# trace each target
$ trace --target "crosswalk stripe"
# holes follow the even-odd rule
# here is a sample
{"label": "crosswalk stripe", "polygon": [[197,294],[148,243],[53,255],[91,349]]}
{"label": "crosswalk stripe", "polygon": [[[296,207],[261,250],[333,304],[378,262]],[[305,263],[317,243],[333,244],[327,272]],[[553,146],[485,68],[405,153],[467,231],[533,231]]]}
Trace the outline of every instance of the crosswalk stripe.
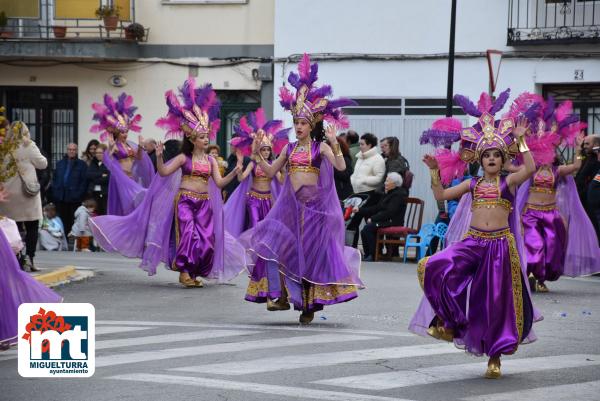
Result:
{"label": "crosswalk stripe", "polygon": [[136,331],[147,330],[153,327],[130,326],[98,326],[95,332],[97,336],[100,335],[112,334],[119,333]]}
{"label": "crosswalk stripe", "polygon": [[[417,369],[410,371],[402,371],[352,376],[316,381],[312,383],[367,390],[385,390],[434,383],[439,383],[464,380],[482,377],[486,366],[484,362],[470,364],[437,366],[428,368]],[[502,370],[504,375],[511,375],[523,373],[583,367],[600,365],[600,355],[591,355],[575,354],[569,355],[528,358],[502,361]]]}
{"label": "crosswalk stripe", "polygon": [[330,366],[340,364],[382,359],[396,359],[445,354],[459,352],[464,352],[449,344],[440,343],[434,344],[368,349],[304,355],[292,355],[270,358],[264,358],[247,361],[192,366],[177,368],[169,370],[202,373],[210,373],[226,375],[240,375],[269,372],[305,368]]}
{"label": "crosswalk stripe", "polygon": [[353,393],[319,390],[297,387],[293,387],[245,382],[238,382],[223,380],[194,377],[188,377],[154,374],[134,373],[130,374],[108,377],[109,379],[144,382],[163,384],[171,384],[179,387],[183,385],[224,390],[240,391],[245,393],[250,392],[281,396],[283,400],[288,397],[310,399],[314,399],[328,401],[411,401],[404,399]]}
{"label": "crosswalk stripe", "polygon": [[236,352],[260,349],[267,349],[278,347],[296,346],[305,344],[336,343],[364,340],[375,340],[380,338],[372,336],[347,335],[337,334],[319,334],[321,335],[291,337],[274,339],[272,338],[259,340],[228,343],[222,343],[178,348],[174,348],[118,354],[114,355],[98,357],[96,360],[96,367],[110,366],[123,364],[143,362],[210,354]]}
{"label": "crosswalk stripe", "polygon": [[[180,327],[203,328],[226,329],[246,329],[265,330],[267,326],[258,324],[215,324],[203,323],[181,322],[163,322],[141,321],[120,321],[103,320],[95,322],[98,325],[130,325],[153,326],[171,326]],[[268,328],[276,330],[289,331],[318,332],[333,333],[342,333],[381,336],[404,337],[410,337],[415,338],[414,334],[408,332],[392,331],[359,330],[351,329],[340,329],[328,327],[302,327],[296,326],[291,328],[289,324],[269,324]],[[318,324],[317,315],[313,324]]]}
{"label": "crosswalk stripe", "polygon": [[512,401],[520,399],[526,400],[562,401],[575,399],[578,401],[597,401],[600,393],[600,381],[594,381],[592,382],[585,382],[573,384],[549,386],[539,388],[519,390],[519,391],[499,393],[465,398],[468,401]]}
{"label": "crosswalk stripe", "polygon": [[216,338],[257,334],[260,332],[254,331],[228,330],[205,330],[207,331],[191,332],[186,332],[174,334],[173,333],[160,335],[109,340],[96,341],[96,350],[112,348],[125,347],[143,345],[167,343],[173,342],[192,341]]}
{"label": "crosswalk stripe", "polygon": [[16,359],[18,355],[16,349],[9,349],[11,350],[3,351],[0,354],[0,362],[5,360],[9,360]]}

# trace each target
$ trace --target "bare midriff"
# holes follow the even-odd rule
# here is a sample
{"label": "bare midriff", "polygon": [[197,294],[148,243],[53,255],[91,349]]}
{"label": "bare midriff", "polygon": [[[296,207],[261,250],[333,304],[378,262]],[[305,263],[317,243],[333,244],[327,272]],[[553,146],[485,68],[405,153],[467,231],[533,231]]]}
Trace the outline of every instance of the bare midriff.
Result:
{"label": "bare midriff", "polygon": [[127,158],[120,159],[119,162],[123,171],[130,177],[132,176],[132,172],[134,160],[135,159],[131,157],[127,157]]}
{"label": "bare midriff", "polygon": [[481,208],[474,208],[472,211],[471,227],[485,231],[494,231],[503,229],[509,226],[509,222],[508,220],[510,212],[504,208],[499,207],[491,209],[479,207]]}

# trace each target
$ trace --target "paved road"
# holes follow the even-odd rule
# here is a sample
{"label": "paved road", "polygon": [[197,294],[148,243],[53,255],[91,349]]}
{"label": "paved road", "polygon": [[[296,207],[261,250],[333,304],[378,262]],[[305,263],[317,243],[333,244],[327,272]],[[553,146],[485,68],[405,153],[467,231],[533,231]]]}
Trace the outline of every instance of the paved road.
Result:
{"label": "paved road", "polygon": [[407,332],[406,327],[420,296],[414,264],[368,263],[363,266],[363,277],[368,286],[356,301],[328,308],[316,315],[315,323],[308,327],[298,326],[296,312],[267,312],[263,306],[244,302],[245,278],[240,276],[232,285],[210,285],[202,289],[184,289],[175,284],[176,274],[164,271],[151,278],[135,268],[135,262],[105,254],[41,254],[40,261],[50,265],[72,264],[94,270],[97,276],[84,282],[70,284],[58,289],[67,302],[90,302],[95,305],[97,322],[97,366],[95,376],[89,379],[23,379],[18,376],[15,350],[0,353],[0,400],[9,400],[273,400],[424,400],[545,400],[597,400],[600,388],[600,280],[596,278],[562,280],[550,285],[551,294],[534,294],[535,305],[543,311],[545,320],[535,326],[539,341],[521,347],[516,355],[503,359],[503,379],[495,381],[482,379],[486,360],[469,356],[451,345],[415,336]]}

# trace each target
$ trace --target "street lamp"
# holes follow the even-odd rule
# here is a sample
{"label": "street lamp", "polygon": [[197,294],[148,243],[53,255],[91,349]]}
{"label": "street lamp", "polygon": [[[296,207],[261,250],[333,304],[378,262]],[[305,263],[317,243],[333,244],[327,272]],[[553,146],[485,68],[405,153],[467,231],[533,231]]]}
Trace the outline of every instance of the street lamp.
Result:
{"label": "street lamp", "polygon": [[455,45],[455,36],[456,14],[456,6],[457,0],[452,0],[451,11],[450,35],[449,46],[448,74],[447,83],[446,113],[446,117],[452,117],[453,99],[453,85],[454,67]]}

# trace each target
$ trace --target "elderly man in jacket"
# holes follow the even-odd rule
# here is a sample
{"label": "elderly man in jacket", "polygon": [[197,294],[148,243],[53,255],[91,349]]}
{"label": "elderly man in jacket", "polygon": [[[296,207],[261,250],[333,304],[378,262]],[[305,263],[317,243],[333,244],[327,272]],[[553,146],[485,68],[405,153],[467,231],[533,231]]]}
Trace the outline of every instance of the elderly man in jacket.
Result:
{"label": "elderly man in jacket", "polygon": [[408,191],[402,187],[403,180],[401,175],[395,172],[389,173],[385,182],[385,193],[376,205],[360,208],[355,211],[359,213],[366,219],[367,223],[361,231],[364,255],[363,261],[372,261],[375,253],[376,233],[378,228],[393,226],[402,226],[404,223],[404,217],[407,203]]}
{"label": "elderly man in jacket", "polygon": [[87,164],[82,160],[78,159],[78,146],[74,142],[67,145],[67,152],[63,159],[57,163],[52,184],[52,191],[53,199],[57,207],[58,214],[63,222],[65,228],[65,232],[70,232],[74,221],[74,214],[76,209],[81,205],[87,189]]}

